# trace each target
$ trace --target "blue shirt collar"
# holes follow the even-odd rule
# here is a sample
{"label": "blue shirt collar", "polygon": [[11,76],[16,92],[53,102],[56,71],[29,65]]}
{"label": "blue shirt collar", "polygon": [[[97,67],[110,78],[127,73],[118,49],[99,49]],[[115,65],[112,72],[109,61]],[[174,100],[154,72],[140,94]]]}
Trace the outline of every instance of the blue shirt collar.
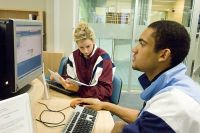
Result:
{"label": "blue shirt collar", "polygon": [[138,79],[141,85],[144,90],[151,85],[151,82],[146,75],[147,74],[142,74]]}
{"label": "blue shirt collar", "polygon": [[185,74],[186,70],[185,64],[181,63],[180,64],[170,69],[168,69],[162,72],[152,80],[152,82],[148,80],[147,76],[146,75],[146,74],[141,75],[138,79],[141,85],[144,90],[141,94],[140,96],[143,100],[147,101],[152,98],[155,94],[164,88],[168,85],[169,85],[170,81],[174,79],[172,78],[178,74]]}

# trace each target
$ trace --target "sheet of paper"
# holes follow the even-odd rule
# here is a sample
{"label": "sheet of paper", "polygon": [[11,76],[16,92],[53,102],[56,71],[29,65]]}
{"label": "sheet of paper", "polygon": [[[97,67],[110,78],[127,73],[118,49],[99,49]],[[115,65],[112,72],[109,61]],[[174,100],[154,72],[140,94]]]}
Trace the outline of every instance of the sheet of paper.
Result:
{"label": "sheet of paper", "polygon": [[84,86],[95,86],[93,85],[88,85],[79,81],[72,79],[68,78],[68,79],[70,82],[79,86],[83,85]]}
{"label": "sheet of paper", "polygon": [[53,74],[54,80],[58,83],[60,83],[59,77],[61,76],[57,73],[52,71],[53,70],[48,69],[48,71],[49,71],[52,76]]}
{"label": "sheet of paper", "polygon": [[26,93],[15,97],[0,101],[0,133],[33,133],[32,118],[30,106],[29,95]]}

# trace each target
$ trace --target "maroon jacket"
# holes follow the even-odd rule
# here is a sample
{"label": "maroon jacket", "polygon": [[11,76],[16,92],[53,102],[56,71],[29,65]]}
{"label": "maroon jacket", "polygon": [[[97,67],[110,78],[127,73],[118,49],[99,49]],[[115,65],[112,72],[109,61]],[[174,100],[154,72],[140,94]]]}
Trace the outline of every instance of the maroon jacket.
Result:
{"label": "maroon jacket", "polygon": [[[93,52],[90,57],[86,59],[80,51],[79,49],[78,49],[72,53],[73,59],[68,58],[67,65],[68,63],[67,67],[75,68],[74,67],[75,64],[76,72],[76,76],[74,76],[81,82],[89,85],[94,78],[95,77],[95,73],[101,71],[101,75],[99,75],[97,84],[94,86],[79,86],[79,90],[78,93],[80,97],[89,98],[89,97],[96,98],[97,98],[103,101],[108,101],[108,99],[112,94],[112,85],[113,71],[114,65],[111,60],[109,55],[103,50],[99,48],[95,48]],[[75,78],[73,77],[71,77],[67,71],[66,71],[65,75],[62,76],[66,78],[66,77]],[[101,59],[100,60],[99,62],[97,62],[97,59]],[[69,69],[72,70],[74,69]]]}

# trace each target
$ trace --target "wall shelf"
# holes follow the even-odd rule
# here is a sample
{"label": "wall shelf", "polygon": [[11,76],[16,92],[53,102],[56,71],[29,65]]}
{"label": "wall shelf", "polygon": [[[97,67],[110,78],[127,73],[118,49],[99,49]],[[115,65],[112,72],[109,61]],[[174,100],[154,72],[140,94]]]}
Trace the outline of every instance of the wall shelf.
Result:
{"label": "wall shelf", "polygon": [[11,18],[15,19],[31,19],[30,17],[32,16],[33,21],[34,20],[38,20],[42,22],[43,24],[43,50],[46,50],[46,29],[45,22],[46,24],[45,19],[45,12],[43,11],[37,11],[21,10],[14,10],[0,9],[0,18],[3,19],[7,19]]}

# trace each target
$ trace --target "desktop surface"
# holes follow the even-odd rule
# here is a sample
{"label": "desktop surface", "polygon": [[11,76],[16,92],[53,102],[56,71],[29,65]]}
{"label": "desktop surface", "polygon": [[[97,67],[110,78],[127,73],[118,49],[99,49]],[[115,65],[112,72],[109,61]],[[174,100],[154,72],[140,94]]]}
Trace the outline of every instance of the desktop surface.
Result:
{"label": "desktop surface", "polygon": [[[56,91],[49,89],[50,96],[51,97],[47,100],[42,99],[43,95],[43,84],[37,79],[33,81],[32,84],[33,87],[37,87],[39,89],[31,89],[35,91],[31,92],[30,93],[30,97],[32,104],[32,111],[36,133],[45,133],[43,132],[52,133],[60,133],[63,131],[64,125],[63,126],[55,127],[48,127],[43,124],[42,123],[35,120],[35,119],[39,118],[40,115],[43,110],[47,110],[45,106],[38,103],[39,102],[46,104],[51,110],[59,110],[69,107],[69,108],[66,109],[62,111],[65,115],[65,119],[63,122],[63,124],[65,124],[70,120],[70,116],[73,114],[74,110],[74,109],[70,107],[70,103],[73,98],[76,98],[74,97],[65,95]],[[95,122],[93,133],[110,133],[114,125],[114,122],[111,114],[107,111],[98,111],[98,116]],[[47,112],[43,114],[43,120],[46,121],[54,123],[61,121],[63,118],[63,116],[58,113],[48,112]]]}

